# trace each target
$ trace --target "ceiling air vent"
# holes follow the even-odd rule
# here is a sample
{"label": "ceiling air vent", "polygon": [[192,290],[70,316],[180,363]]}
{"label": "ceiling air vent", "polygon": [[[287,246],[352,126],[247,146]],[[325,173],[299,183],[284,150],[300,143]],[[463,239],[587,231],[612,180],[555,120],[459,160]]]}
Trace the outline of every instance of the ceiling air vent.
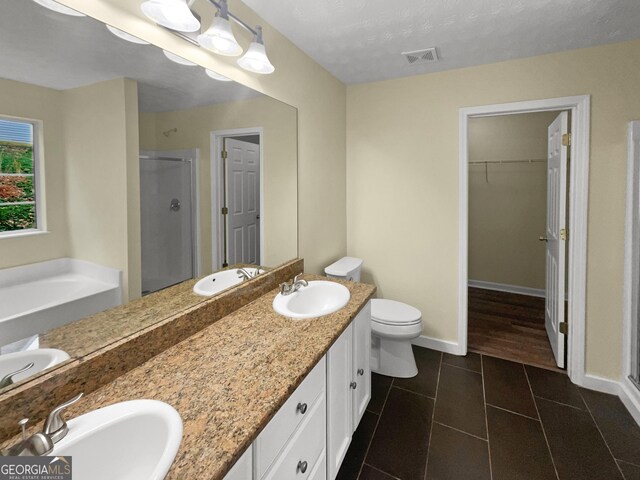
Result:
{"label": "ceiling air vent", "polygon": [[437,51],[435,47],[431,48],[413,51],[407,52],[402,52],[402,54],[406,59],[409,65],[419,65],[438,61],[438,56]]}

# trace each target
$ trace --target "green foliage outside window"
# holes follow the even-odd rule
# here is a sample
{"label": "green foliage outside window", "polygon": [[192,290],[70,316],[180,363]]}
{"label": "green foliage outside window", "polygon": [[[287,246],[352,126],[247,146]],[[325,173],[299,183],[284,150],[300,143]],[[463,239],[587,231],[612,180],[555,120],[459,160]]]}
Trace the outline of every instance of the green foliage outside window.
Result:
{"label": "green foliage outside window", "polygon": [[29,144],[5,141],[0,141],[0,232],[36,228],[36,208],[34,203],[10,205],[15,202],[35,202],[33,168],[33,147]]}

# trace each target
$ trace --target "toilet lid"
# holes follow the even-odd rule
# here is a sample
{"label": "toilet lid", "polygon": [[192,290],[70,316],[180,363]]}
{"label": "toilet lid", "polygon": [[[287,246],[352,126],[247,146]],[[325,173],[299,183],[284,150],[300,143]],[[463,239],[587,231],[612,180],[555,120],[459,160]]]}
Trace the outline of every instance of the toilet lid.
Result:
{"label": "toilet lid", "polygon": [[373,299],[371,306],[371,316],[372,320],[382,324],[393,325],[411,325],[421,322],[422,315],[420,311],[414,307],[398,301],[383,299]]}

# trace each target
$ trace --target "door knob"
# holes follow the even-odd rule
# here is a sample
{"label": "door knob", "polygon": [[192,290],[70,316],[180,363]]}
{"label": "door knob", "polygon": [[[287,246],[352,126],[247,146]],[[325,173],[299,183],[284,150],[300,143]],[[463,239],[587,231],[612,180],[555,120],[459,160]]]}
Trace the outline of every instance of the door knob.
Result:
{"label": "door knob", "polygon": [[304,415],[306,412],[308,407],[306,403],[298,403],[297,407],[297,411]]}
{"label": "door knob", "polygon": [[354,381],[353,380],[350,384],[350,388],[355,390],[357,387],[357,383]]}
{"label": "door knob", "polygon": [[304,474],[306,471],[308,467],[308,462],[306,461],[299,461],[297,465],[297,472],[299,472]]}
{"label": "door knob", "polygon": [[542,241],[547,242],[548,240],[549,239],[545,236],[540,236],[539,239],[539,241]]}
{"label": "door knob", "polygon": [[364,369],[361,368],[357,370],[357,374],[360,376],[363,376],[364,374]]}

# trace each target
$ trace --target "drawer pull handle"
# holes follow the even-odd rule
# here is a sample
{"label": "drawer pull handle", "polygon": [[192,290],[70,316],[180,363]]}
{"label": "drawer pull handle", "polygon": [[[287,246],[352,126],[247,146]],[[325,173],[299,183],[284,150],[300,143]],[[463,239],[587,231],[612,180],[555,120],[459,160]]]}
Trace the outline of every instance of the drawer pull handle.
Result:
{"label": "drawer pull handle", "polygon": [[306,412],[308,407],[306,403],[298,403],[297,407],[297,411],[304,415]]}
{"label": "drawer pull handle", "polygon": [[355,390],[357,387],[357,383],[354,381],[353,380],[350,384],[350,388]]}
{"label": "drawer pull handle", "polygon": [[303,473],[303,474],[307,471],[308,465],[307,461],[299,461],[297,465],[297,472]]}
{"label": "drawer pull handle", "polygon": [[357,374],[360,376],[363,376],[364,374],[364,369],[361,368],[357,370]]}

